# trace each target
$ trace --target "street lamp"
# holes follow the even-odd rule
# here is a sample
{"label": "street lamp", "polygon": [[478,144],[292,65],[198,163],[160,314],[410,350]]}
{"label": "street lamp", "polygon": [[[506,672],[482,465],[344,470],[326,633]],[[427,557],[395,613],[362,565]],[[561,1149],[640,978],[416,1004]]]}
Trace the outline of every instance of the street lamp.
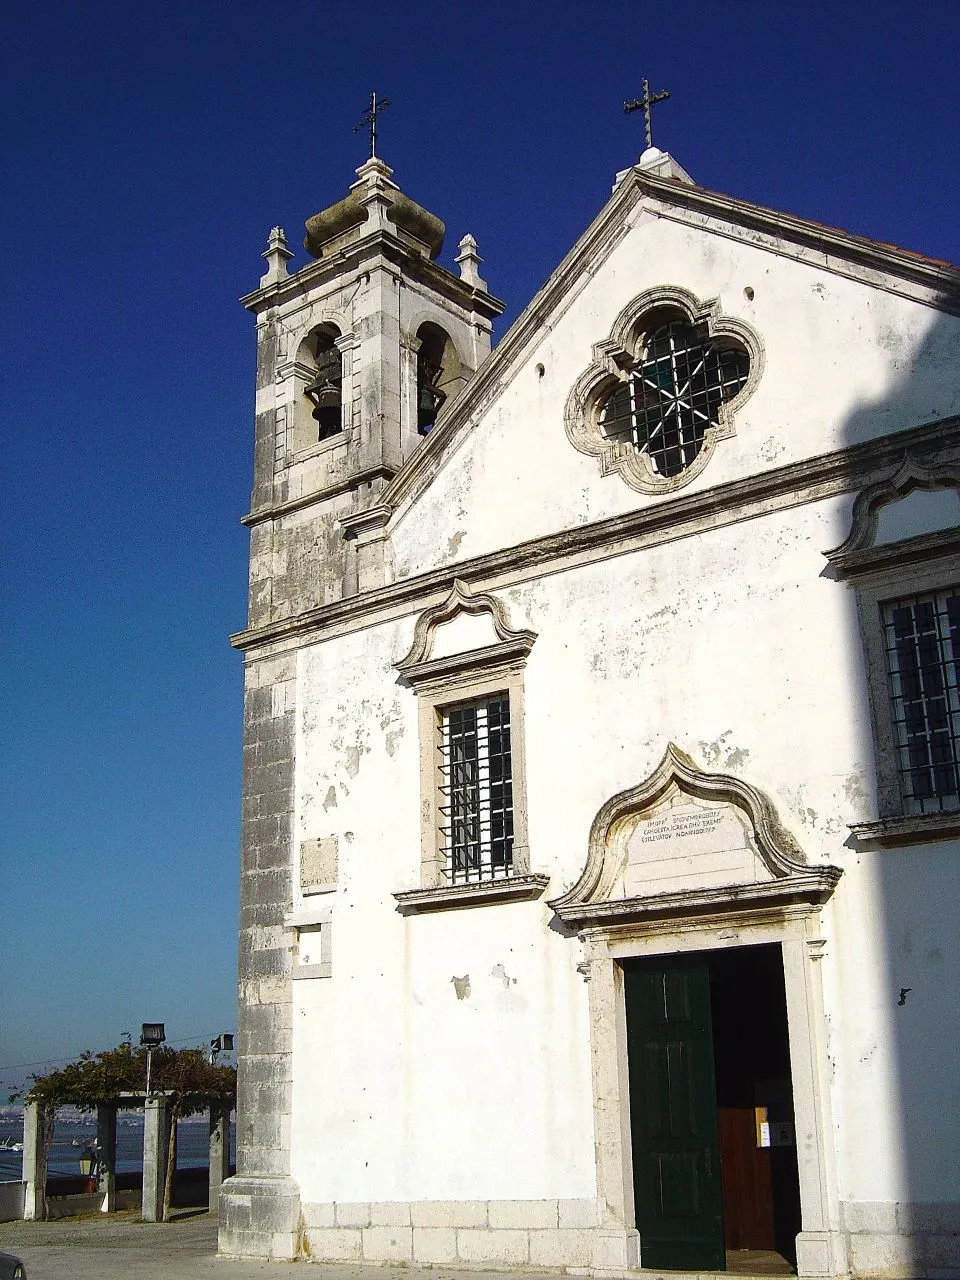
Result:
{"label": "street lamp", "polygon": [[162,1045],[165,1040],[165,1028],[163,1023],[142,1023],[140,1045],[147,1048],[147,1063],[145,1096],[150,1097],[150,1083],[152,1056],[152,1051]]}
{"label": "street lamp", "polygon": [[210,1046],[209,1061],[212,1066],[215,1063],[217,1056],[220,1052],[232,1052],[234,1047],[234,1037],[232,1033],[221,1033],[219,1036],[210,1041]]}

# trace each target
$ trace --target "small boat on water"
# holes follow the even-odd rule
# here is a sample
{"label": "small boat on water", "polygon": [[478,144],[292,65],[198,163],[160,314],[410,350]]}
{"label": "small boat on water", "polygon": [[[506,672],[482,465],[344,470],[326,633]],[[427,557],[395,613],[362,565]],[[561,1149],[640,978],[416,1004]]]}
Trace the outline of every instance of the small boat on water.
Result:
{"label": "small boat on water", "polygon": [[22,1141],[15,1141],[12,1137],[8,1137],[0,1142],[0,1150],[19,1151],[23,1151],[23,1145]]}

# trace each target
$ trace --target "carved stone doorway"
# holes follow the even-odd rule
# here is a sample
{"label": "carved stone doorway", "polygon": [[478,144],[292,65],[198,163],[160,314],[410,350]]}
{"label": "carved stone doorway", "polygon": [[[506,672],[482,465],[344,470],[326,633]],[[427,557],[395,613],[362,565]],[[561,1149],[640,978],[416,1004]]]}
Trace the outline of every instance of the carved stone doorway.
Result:
{"label": "carved stone doorway", "polygon": [[[598,1193],[606,1203],[605,1252],[610,1262],[625,1270],[647,1265],[634,1191],[625,971],[642,964],[665,968],[679,961],[716,973],[718,985],[729,966],[743,961],[743,949],[774,949],[781,959],[801,1222],[795,1238],[797,1272],[802,1276],[835,1277],[846,1273],[835,1175],[819,962],[825,947],[819,912],[841,876],[838,867],[810,863],[780,821],[770,799],[740,778],[703,772],[672,744],[657,770],[644,783],[612,797],[599,812],[591,830],[587,861],[578,883],[551,904],[564,924],[577,930],[584,947],[589,996]],[[747,960],[747,965],[762,966],[770,961]]]}

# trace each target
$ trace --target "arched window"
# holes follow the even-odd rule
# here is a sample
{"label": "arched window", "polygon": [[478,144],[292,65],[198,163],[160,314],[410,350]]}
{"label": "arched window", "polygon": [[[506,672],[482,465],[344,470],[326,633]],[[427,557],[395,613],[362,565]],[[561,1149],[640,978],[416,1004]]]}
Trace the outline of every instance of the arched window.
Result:
{"label": "arched window", "polygon": [[738,394],[749,376],[750,362],[747,350],[732,342],[719,343],[710,339],[705,324],[693,325],[684,317],[677,317],[660,324],[645,335],[639,359],[626,381],[619,384],[600,404],[599,425],[608,438],[630,443],[637,452],[646,455],[656,475],[668,478],[677,476],[691,465],[700,453],[707,430],[718,425],[722,406]]}
{"label": "arched window", "polygon": [[335,340],[340,335],[333,326],[326,326],[309,337],[307,345],[312,345],[312,361],[315,367],[314,375],[304,389],[304,393],[313,406],[311,416],[317,426],[316,440],[322,441],[341,432],[343,428],[342,413],[342,357]]}
{"label": "arched window", "polygon": [[434,425],[445,403],[457,393],[463,380],[458,356],[454,345],[448,334],[436,324],[425,322],[417,331],[419,346],[417,353],[417,430],[420,435],[427,435]]}

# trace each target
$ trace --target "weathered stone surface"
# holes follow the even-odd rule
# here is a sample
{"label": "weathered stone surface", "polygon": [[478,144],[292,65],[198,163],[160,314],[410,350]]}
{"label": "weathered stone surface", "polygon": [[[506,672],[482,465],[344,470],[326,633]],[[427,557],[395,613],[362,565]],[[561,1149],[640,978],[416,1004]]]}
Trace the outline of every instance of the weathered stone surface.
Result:
{"label": "weathered stone surface", "polygon": [[455,1228],[445,1227],[414,1227],[412,1233],[414,1262],[423,1265],[444,1264],[457,1262],[457,1232]]}
{"label": "weathered stone surface", "polygon": [[457,1231],[457,1242],[458,1256],[466,1263],[494,1263],[507,1266],[523,1266],[529,1261],[528,1232],[519,1230],[466,1229],[462,1228]]}
{"label": "weathered stone surface", "polygon": [[529,1261],[532,1266],[557,1267],[585,1267],[590,1264],[592,1255],[592,1244],[591,1231],[584,1229],[569,1228],[553,1230],[537,1230],[529,1232]]}
{"label": "weathered stone surface", "polygon": [[558,1208],[556,1200],[491,1200],[488,1205],[488,1221],[491,1228],[521,1228],[542,1229],[558,1227]]}
{"label": "weathered stone surface", "polygon": [[336,1224],[340,1227],[368,1227],[371,1221],[370,1202],[336,1202]]}
{"label": "weathered stone surface", "polygon": [[358,1228],[341,1228],[311,1228],[309,1232],[309,1248],[311,1258],[317,1261],[361,1261],[363,1256],[362,1251],[362,1231]]}
{"label": "weathered stone surface", "polygon": [[298,1252],[300,1209],[299,1193],[296,1183],[288,1176],[271,1176],[246,1177],[238,1175],[223,1183],[220,1200],[219,1252],[225,1256],[294,1259]]}
{"label": "weathered stone surface", "polygon": [[404,1202],[372,1202],[369,1207],[371,1226],[409,1226],[411,1219],[409,1203]]}
{"label": "weathered stone surface", "polygon": [[599,1203],[595,1200],[560,1199],[558,1203],[558,1216],[560,1229],[590,1228],[599,1225],[602,1220]]}
{"label": "weathered stone surface", "polygon": [[408,1226],[370,1226],[362,1230],[362,1249],[365,1260],[381,1262],[393,1262],[400,1263],[412,1261],[412,1228]]}
{"label": "weathered stone surface", "polygon": [[487,1201],[422,1201],[411,1203],[410,1208],[412,1226],[435,1227],[478,1227],[487,1225]]}

